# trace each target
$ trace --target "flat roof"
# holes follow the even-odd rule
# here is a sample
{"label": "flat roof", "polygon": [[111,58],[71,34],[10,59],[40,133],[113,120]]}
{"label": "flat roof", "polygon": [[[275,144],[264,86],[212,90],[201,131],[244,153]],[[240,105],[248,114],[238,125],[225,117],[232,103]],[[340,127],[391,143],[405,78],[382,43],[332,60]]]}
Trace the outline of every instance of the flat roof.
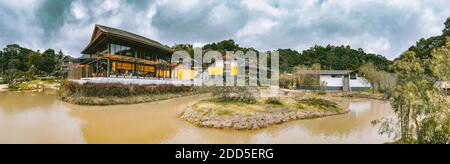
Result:
{"label": "flat roof", "polygon": [[319,73],[319,74],[324,75],[344,75],[349,74],[355,72],[355,70],[321,70]]}
{"label": "flat roof", "polygon": [[[318,74],[321,75],[346,75],[357,71],[355,70],[320,70]],[[305,72],[307,73],[305,74],[317,74],[317,73],[311,70],[309,70]]]}

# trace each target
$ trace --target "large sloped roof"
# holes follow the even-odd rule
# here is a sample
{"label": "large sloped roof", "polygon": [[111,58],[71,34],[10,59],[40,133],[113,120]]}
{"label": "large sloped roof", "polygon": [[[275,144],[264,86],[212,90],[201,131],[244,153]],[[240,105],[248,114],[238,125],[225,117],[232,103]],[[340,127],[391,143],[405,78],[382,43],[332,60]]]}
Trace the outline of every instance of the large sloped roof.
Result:
{"label": "large sloped roof", "polygon": [[[123,30],[96,24],[98,25],[95,25],[94,33],[88,46],[83,50],[82,54],[87,54],[87,50],[92,47],[92,46],[98,38],[102,35],[107,35],[115,37],[123,38],[124,39],[129,40],[140,43],[144,45],[149,46],[165,51],[169,52],[173,52],[173,50],[166,46],[154,40],[129,32]],[[97,35],[96,36],[97,30],[99,30],[101,34]]]}

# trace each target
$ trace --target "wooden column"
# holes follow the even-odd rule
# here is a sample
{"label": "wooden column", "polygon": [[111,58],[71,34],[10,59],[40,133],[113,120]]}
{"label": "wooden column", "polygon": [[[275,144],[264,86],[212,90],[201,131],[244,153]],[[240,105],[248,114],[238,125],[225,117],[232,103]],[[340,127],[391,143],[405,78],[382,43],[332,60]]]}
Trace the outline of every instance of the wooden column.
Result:
{"label": "wooden column", "polygon": [[111,66],[110,62],[111,63],[109,58],[108,60],[107,58],[107,77],[110,77]]}

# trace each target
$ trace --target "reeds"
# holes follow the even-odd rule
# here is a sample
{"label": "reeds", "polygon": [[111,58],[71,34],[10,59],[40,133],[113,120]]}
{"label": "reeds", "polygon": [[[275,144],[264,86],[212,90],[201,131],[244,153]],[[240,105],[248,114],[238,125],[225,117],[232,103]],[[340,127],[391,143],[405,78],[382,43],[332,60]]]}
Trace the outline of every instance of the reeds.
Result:
{"label": "reeds", "polygon": [[74,82],[66,82],[63,87],[70,95],[76,95],[88,97],[123,97],[141,95],[161,94],[170,93],[179,93],[192,91],[195,88],[191,86],[179,86],[163,84],[164,85],[143,85],[131,84],[109,83],[89,83],[81,84]]}

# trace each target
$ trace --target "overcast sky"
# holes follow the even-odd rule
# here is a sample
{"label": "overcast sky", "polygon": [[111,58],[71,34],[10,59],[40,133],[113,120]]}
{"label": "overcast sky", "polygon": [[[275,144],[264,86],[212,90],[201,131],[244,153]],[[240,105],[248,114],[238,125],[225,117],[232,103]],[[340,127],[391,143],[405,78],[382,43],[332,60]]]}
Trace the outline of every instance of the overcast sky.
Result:
{"label": "overcast sky", "polygon": [[242,46],[253,47],[259,50],[270,50],[280,48],[290,48],[301,51],[316,44],[323,45],[331,44],[338,45],[350,45],[354,48],[362,48],[367,51],[383,55],[391,59],[396,57],[420,38],[440,35],[446,18],[450,16],[450,0],[444,0],[284,0],[278,1],[248,0],[238,1],[210,0],[157,0],[153,1],[125,0],[0,0],[0,46],[4,47],[8,44],[15,43],[28,48],[44,50],[48,48],[61,49],[66,53],[75,56],[80,56],[80,52],[88,43],[95,24],[100,24],[126,30],[153,39],[170,46],[176,43],[189,43],[200,46],[206,43],[215,42],[227,39],[233,39]]}

